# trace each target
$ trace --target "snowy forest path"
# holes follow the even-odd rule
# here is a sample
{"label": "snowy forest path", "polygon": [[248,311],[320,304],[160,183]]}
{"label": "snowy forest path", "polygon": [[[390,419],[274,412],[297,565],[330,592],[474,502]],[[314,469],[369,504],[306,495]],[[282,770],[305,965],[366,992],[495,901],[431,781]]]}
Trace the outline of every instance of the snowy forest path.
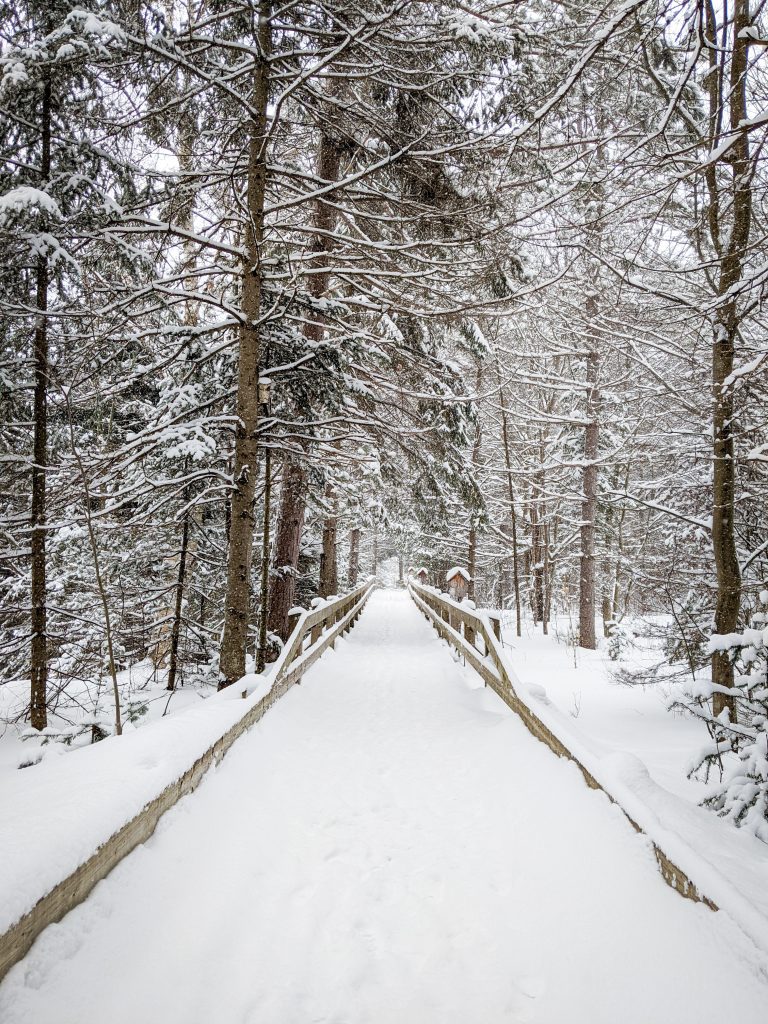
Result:
{"label": "snowy forest path", "polygon": [[678,896],[661,881],[650,847],[603,794],[588,789],[575,765],[554,757],[474,674],[457,664],[405,592],[377,591],[354,629],[238,743],[198,789],[164,816],[153,837],[119,864],[84,904],[46,931],[0,987],[0,1019],[5,1024],[80,1024],[99,1019],[115,1024],[331,1024],[432,1024],[515,1021],[650,1024],[721,1021],[723,1008],[722,976],[729,977],[728,1014],[731,1019],[760,1020],[768,989],[754,952],[728,918]]}

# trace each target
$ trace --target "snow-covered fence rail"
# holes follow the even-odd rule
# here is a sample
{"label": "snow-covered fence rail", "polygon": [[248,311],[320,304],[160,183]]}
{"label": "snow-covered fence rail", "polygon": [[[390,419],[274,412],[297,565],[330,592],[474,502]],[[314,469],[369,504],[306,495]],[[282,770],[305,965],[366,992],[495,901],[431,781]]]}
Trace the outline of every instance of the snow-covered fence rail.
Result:
{"label": "snow-covered fence rail", "polygon": [[26,953],[45,927],[59,921],[87,897],[93,888],[133,849],[151,837],[162,815],[198,786],[207,771],[220,761],[237,739],[262,718],[266,712],[358,618],[376,583],[367,582],[348,594],[324,602],[314,609],[296,613],[293,630],[269,676],[245,676],[243,681],[190,712],[160,720],[128,734],[57,759],[55,776],[47,773],[44,765],[19,772],[11,807],[4,807],[5,826],[0,845],[3,897],[0,901],[0,980]]}
{"label": "snow-covered fence rail", "polygon": [[[526,698],[525,688],[516,677],[501,643],[499,621],[465,603],[458,603],[446,595],[410,579],[409,591],[416,604],[441,636],[456,649],[498,695],[522,720],[531,733],[543,742],[557,755],[571,760],[578,766],[588,786],[601,790],[620,808],[637,831],[649,836],[663,879],[684,897],[703,902],[713,909],[718,909],[715,899],[674,862],[647,824],[637,822],[636,808],[630,811],[609,780],[602,778],[604,773],[589,752],[581,749],[577,738],[566,736],[544,702],[541,709],[534,709]],[[537,694],[529,689],[528,694],[534,701]],[[553,720],[546,724],[544,716]]]}

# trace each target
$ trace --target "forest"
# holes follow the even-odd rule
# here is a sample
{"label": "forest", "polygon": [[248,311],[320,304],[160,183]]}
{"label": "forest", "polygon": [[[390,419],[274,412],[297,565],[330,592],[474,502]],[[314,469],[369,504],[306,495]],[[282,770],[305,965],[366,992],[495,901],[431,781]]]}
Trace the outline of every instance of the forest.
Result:
{"label": "forest", "polygon": [[573,648],[607,650],[619,667],[637,629],[651,630],[658,658],[620,671],[628,687],[676,682],[675,712],[697,720],[710,807],[768,843],[768,319],[767,16],[763,0],[17,0],[0,6],[0,341],[0,674],[4,728],[22,731],[30,765],[50,746],[76,746],[134,727],[148,708],[130,670],[140,664],[162,692],[214,693],[273,662],[291,633],[292,614],[378,576],[395,584],[414,574],[441,590],[452,566],[466,570],[469,602],[502,611],[512,643],[525,630],[566,632]]}

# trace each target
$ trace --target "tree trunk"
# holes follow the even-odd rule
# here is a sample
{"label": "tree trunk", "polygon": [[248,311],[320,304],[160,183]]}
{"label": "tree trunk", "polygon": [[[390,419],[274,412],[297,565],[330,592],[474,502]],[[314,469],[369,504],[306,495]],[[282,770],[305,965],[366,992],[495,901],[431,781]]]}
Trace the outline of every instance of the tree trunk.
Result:
{"label": "tree trunk", "polygon": [[[477,517],[474,508],[471,513],[468,543],[468,572],[470,577],[467,588],[467,598],[475,602],[476,590],[477,550]],[[476,428],[472,454],[472,464],[473,478],[476,479],[480,461],[480,452],[482,440],[481,426],[478,419]],[[476,393],[480,393],[482,389],[482,370],[478,364],[475,385]]]}
{"label": "tree trunk", "polygon": [[260,600],[259,625],[259,637],[256,667],[256,673],[263,672],[266,664],[268,624],[269,590],[270,546],[271,481],[271,447],[267,444],[265,455],[265,479],[263,501],[263,525]]}
{"label": "tree trunk", "polygon": [[224,628],[221,650],[219,689],[232,684],[244,674],[249,620],[251,563],[254,526],[254,500],[258,460],[258,372],[260,352],[258,322],[261,300],[260,249],[263,239],[267,165],[266,160],[266,132],[269,91],[270,9],[269,0],[261,0],[258,36],[261,51],[255,68],[252,95],[254,114],[250,130],[247,195],[247,215],[243,264],[242,321],[240,329],[237,392],[237,423],[235,440],[230,532],[228,556]]}
{"label": "tree trunk", "polygon": [[[288,490],[289,503],[285,506],[281,497],[276,530],[275,561],[278,571],[272,576],[269,593],[269,628],[283,639],[288,637],[287,611],[294,605],[295,585],[295,572],[304,521],[307,479],[306,473],[292,464],[287,464],[284,471],[283,494],[289,476],[291,481]],[[313,225],[316,229],[310,250],[308,289],[313,298],[320,299],[328,290],[331,276],[328,256],[333,244],[332,234],[337,218],[337,211],[334,204],[317,198],[313,214]],[[344,146],[333,125],[337,107],[333,107],[322,128],[318,149],[316,175],[325,184],[338,180]],[[316,343],[322,340],[324,333],[324,318],[318,310],[310,313],[303,329],[305,337]],[[330,91],[338,92],[338,79],[331,79]],[[293,572],[281,573],[280,566],[293,566]],[[284,512],[290,518],[284,524],[282,518]],[[281,535],[286,545],[281,554]]]}
{"label": "tree trunk", "polygon": [[548,523],[544,523],[542,531],[542,554],[543,558],[542,567],[543,591],[542,612],[542,625],[543,635],[548,635],[549,629],[550,605],[550,592],[551,588],[550,573],[549,544],[549,527]]}
{"label": "tree trunk", "polygon": [[477,531],[474,522],[469,530],[468,545],[468,571],[470,578],[467,588],[467,595],[468,599],[474,601],[476,589],[475,586],[476,566],[477,544]]}
{"label": "tree trunk", "polygon": [[[609,638],[614,618],[614,603],[615,577],[612,571],[612,550],[614,545],[615,529],[614,518],[615,520],[614,506],[609,502],[604,512],[603,523],[603,538],[604,552],[601,576],[602,594],[600,603],[603,634],[604,638]],[[619,486],[618,470],[614,470],[611,479],[611,487],[615,489]]]}
{"label": "tree trunk", "polygon": [[532,594],[532,607],[534,623],[544,622],[544,563],[543,530],[541,520],[541,505],[535,496],[540,492],[539,473],[534,476],[535,481],[531,495],[531,552]]}
{"label": "tree trunk", "polygon": [[[501,414],[502,436],[504,451],[510,518],[512,549],[513,581],[516,621],[516,636],[521,637],[521,612],[520,579],[518,548],[515,492],[512,474],[510,446],[508,428],[505,391],[501,389],[499,395]],[[501,374],[497,355],[496,364],[497,378],[501,387]]]}
{"label": "tree trunk", "polygon": [[556,548],[557,542],[557,521],[555,518],[552,524],[550,537],[550,525],[547,526],[546,535],[546,551],[547,555],[546,564],[544,621],[548,629],[552,613],[552,599],[555,575],[555,563],[550,554],[551,549]]}
{"label": "tree trunk", "polygon": [[350,533],[349,567],[348,572],[348,584],[351,589],[356,588],[359,574],[360,531],[360,528],[353,528]]}
{"label": "tree trunk", "polygon": [[[716,149],[723,137],[718,128],[721,109],[727,105],[728,114],[725,132],[736,139],[729,150],[707,168],[706,179],[709,196],[708,218],[710,238],[719,259],[718,297],[722,301],[714,317],[712,353],[713,423],[713,479],[712,540],[717,582],[715,632],[721,634],[734,632],[738,625],[741,588],[741,574],[736,544],[734,515],[735,509],[736,457],[733,429],[734,403],[732,386],[726,383],[733,370],[740,316],[734,289],[742,277],[750,238],[752,207],[752,170],[747,132],[736,131],[749,115],[746,94],[746,80],[748,65],[748,40],[742,36],[751,23],[748,0],[734,0],[732,23],[732,48],[729,73],[718,74],[717,61],[727,61],[726,51],[717,45],[717,18],[713,4],[708,1],[706,13],[709,44],[710,151]],[[726,652],[716,651],[712,658],[712,680],[715,687],[732,688],[734,683],[733,666]],[[726,693],[714,692],[713,711],[716,716],[725,711],[733,718],[733,699]],[[722,202],[719,176],[724,170],[731,177]],[[722,86],[727,81],[727,95]]]}
{"label": "tree trunk", "polygon": [[[186,507],[183,516],[180,546],[177,552],[166,560],[171,571],[175,570],[176,582],[167,600],[150,643],[150,655],[156,669],[168,664],[167,691],[175,690],[178,662],[178,650],[184,586],[194,567],[196,543],[189,544],[193,520],[200,522],[199,509]],[[196,118],[191,109],[179,111],[178,139],[176,154],[180,170],[187,175],[193,175],[195,168],[194,146],[197,130]],[[184,276],[182,287],[191,294],[184,306],[184,324],[191,327],[198,327],[200,318],[199,302],[194,298],[194,276]],[[185,274],[193,274],[196,268],[197,245],[186,239],[182,244],[182,252],[179,271]],[[194,195],[187,198],[177,215],[180,225],[191,233],[194,229]],[[187,504],[191,496],[189,488],[184,489],[184,500]],[[187,456],[184,465],[185,474],[189,471],[190,460]],[[195,381],[199,380],[200,372],[198,368],[193,371]],[[187,88],[192,81],[181,73]]]}
{"label": "tree trunk", "polygon": [[[598,471],[597,463],[599,434],[598,412],[599,406],[598,375],[599,357],[597,352],[593,351],[587,355],[586,384],[586,425],[584,429],[584,466],[582,472],[581,543],[579,605],[579,646],[588,649],[596,649],[595,619],[596,607],[596,578],[595,547]],[[587,300],[587,314],[594,317],[596,310],[596,300],[590,295]]]}
{"label": "tree trunk", "polygon": [[284,465],[270,582],[268,609],[268,628],[283,640],[289,637],[288,613],[295,603],[296,576],[305,511],[307,476],[306,470],[297,463],[287,461]]}
{"label": "tree trunk", "polygon": [[184,590],[187,567],[187,560],[189,541],[189,532],[191,512],[188,508],[184,513],[179,560],[173,619],[170,637],[169,666],[167,685],[167,691],[175,691],[178,662],[178,651],[180,637]]}
{"label": "tree trunk", "polygon": [[330,485],[326,485],[325,497],[330,506],[329,514],[325,518],[322,541],[322,551],[320,563],[320,576],[319,595],[324,598],[338,593],[337,546],[337,518],[335,506],[336,502],[333,489]]}
{"label": "tree trunk", "polygon": [[[49,268],[47,256],[42,254],[37,256],[36,271],[36,308],[38,312],[34,337],[34,366],[35,370],[33,455],[31,513],[31,575],[30,722],[33,729],[41,730],[47,727],[47,687],[48,665],[47,634],[46,481],[48,450],[47,399],[49,381],[48,302]],[[48,184],[51,168],[51,79],[46,75],[43,86],[41,120],[42,144],[40,175],[43,188]]]}

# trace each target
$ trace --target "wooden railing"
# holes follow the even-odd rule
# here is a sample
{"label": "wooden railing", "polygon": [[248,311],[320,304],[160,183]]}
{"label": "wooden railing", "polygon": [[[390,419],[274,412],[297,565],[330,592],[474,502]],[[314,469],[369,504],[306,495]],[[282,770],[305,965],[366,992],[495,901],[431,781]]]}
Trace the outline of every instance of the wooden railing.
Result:
{"label": "wooden railing", "polygon": [[333,648],[337,637],[352,628],[369,596],[376,585],[373,581],[367,581],[348,594],[325,601],[313,609],[293,612],[290,617],[291,633],[273,669],[272,675],[278,680],[283,692],[295,683],[300,681],[302,674],[329,648]]}
{"label": "wooden railing", "polygon": [[[458,603],[449,597],[409,579],[408,589],[417,606],[432,624],[439,634],[461,654],[465,660],[520,718],[532,734],[547,745],[558,756],[567,758],[578,766],[588,786],[603,791],[623,812],[637,832],[647,834],[603,783],[597,779],[578,755],[543,722],[519,692],[522,688],[510,665],[501,643],[500,621],[497,615],[477,611],[467,603]],[[662,876],[669,885],[686,898],[703,902],[713,910],[718,908],[666,854],[653,837],[649,835]]]}
{"label": "wooden railing", "polygon": [[337,638],[353,626],[375,586],[374,582],[367,582],[350,593],[323,603],[316,608],[296,614],[293,619],[293,630],[268,678],[271,685],[267,693],[255,703],[178,778],[166,787],[137,814],[102,844],[89,859],[39,899],[35,906],[0,937],[0,981],[10,968],[24,957],[35,940],[47,926],[59,921],[71,910],[84,901],[96,884],[108,874],[123,858],[152,835],[162,815],[180,799],[194,790],[210,768],[221,760],[237,739],[262,718],[268,709],[288,691],[326,650],[333,647]]}

